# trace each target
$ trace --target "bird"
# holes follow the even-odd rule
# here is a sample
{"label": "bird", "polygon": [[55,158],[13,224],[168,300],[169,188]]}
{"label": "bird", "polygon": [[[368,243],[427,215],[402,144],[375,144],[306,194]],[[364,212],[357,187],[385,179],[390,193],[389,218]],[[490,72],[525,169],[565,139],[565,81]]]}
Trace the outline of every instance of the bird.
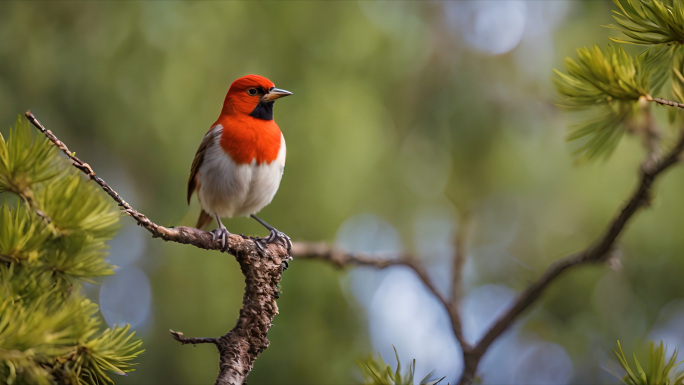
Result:
{"label": "bird", "polygon": [[292,94],[292,92],[274,87],[274,83],[263,76],[251,74],[236,79],[229,87],[219,117],[205,135],[199,146],[192,163],[187,189],[187,200],[190,205],[192,194],[196,193],[202,209],[196,225],[197,229],[204,229],[215,219],[218,226],[212,233],[214,240],[219,239],[223,248],[227,248],[229,232],[220,218],[250,216],[270,231],[269,237],[242,237],[254,239],[260,253],[272,242],[278,242],[290,250],[291,242],[289,237],[255,215],[272,201],[279,187],[285,166],[286,148],[284,136],[273,118],[273,108],[275,100]]}

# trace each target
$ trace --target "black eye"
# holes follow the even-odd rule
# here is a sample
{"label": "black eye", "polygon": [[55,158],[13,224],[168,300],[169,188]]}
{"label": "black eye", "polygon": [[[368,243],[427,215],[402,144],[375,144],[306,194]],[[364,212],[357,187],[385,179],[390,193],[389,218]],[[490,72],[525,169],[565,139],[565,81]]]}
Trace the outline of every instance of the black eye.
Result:
{"label": "black eye", "polygon": [[258,90],[255,88],[249,88],[251,89],[247,89],[247,91],[246,91],[248,95],[253,96],[257,95],[258,94]]}

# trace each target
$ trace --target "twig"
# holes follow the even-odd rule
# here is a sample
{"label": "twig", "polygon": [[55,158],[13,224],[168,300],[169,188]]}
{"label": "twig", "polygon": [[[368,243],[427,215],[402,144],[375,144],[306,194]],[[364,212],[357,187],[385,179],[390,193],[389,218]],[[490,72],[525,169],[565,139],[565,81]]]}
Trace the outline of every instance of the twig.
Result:
{"label": "twig", "polygon": [[463,294],[462,272],[466,259],[466,254],[465,245],[468,238],[469,226],[470,221],[468,216],[464,216],[459,223],[459,228],[456,234],[454,242],[454,261],[452,269],[452,279],[453,281],[451,303],[455,304],[459,304]]}
{"label": "twig", "polygon": [[187,344],[191,344],[195,345],[205,343],[210,343],[217,344],[217,338],[195,337],[185,337],[183,333],[170,330],[170,334],[172,335],[172,338],[184,345]]}
{"label": "twig", "polygon": [[463,351],[468,351],[472,348],[469,342],[464,338],[462,327],[462,318],[460,314],[460,306],[463,295],[463,288],[462,271],[466,261],[466,252],[465,245],[468,238],[468,234],[470,223],[469,215],[467,213],[461,218],[454,242],[454,258],[452,270],[452,292],[451,301],[448,308],[454,332],[461,346]]}
{"label": "twig", "polygon": [[645,95],[645,97],[648,101],[652,101],[658,104],[664,105],[667,106],[675,107],[684,109],[684,103],[677,102],[661,98],[655,98],[649,95]]}
{"label": "twig", "polygon": [[65,153],[75,167],[80,170],[96,183],[115,200],[124,212],[136,220],[138,224],[151,233],[153,237],[184,244],[189,244],[203,249],[224,251],[235,256],[245,277],[246,286],[242,306],[237,324],[226,334],[218,338],[189,338],[178,332],[171,332],[173,338],[183,344],[192,343],[212,343],[217,346],[220,356],[220,369],[216,384],[244,384],[251,371],[255,360],[269,345],[267,333],[278,310],[276,303],[279,293],[278,285],[281,279],[283,268],[282,263],[290,257],[285,248],[277,244],[270,244],[263,256],[258,251],[254,242],[237,235],[230,235],[226,248],[222,248],[220,240],[214,239],[211,233],[194,228],[182,226],[169,228],[158,225],[133,208],[101,178],[97,176],[90,166],[75,156],[52,132],[47,130],[29,110],[25,117],[53,143]]}

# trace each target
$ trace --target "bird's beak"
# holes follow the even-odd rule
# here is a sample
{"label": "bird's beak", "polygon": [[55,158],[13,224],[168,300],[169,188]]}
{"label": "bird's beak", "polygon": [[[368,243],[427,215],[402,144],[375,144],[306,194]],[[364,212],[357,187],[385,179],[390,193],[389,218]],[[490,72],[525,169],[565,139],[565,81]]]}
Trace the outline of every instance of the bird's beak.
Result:
{"label": "bird's beak", "polygon": [[265,94],[262,98],[263,101],[272,101],[279,98],[287,96],[292,95],[292,92],[276,88],[272,88],[269,92]]}

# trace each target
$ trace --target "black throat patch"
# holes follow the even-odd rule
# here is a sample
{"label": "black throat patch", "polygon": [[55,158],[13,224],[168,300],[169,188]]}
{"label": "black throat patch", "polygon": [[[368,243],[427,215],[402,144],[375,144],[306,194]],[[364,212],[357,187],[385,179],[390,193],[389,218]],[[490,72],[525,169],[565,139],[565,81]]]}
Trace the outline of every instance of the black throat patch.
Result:
{"label": "black throat patch", "polygon": [[273,120],[273,109],[274,101],[260,101],[259,103],[249,115],[258,119],[267,120]]}

